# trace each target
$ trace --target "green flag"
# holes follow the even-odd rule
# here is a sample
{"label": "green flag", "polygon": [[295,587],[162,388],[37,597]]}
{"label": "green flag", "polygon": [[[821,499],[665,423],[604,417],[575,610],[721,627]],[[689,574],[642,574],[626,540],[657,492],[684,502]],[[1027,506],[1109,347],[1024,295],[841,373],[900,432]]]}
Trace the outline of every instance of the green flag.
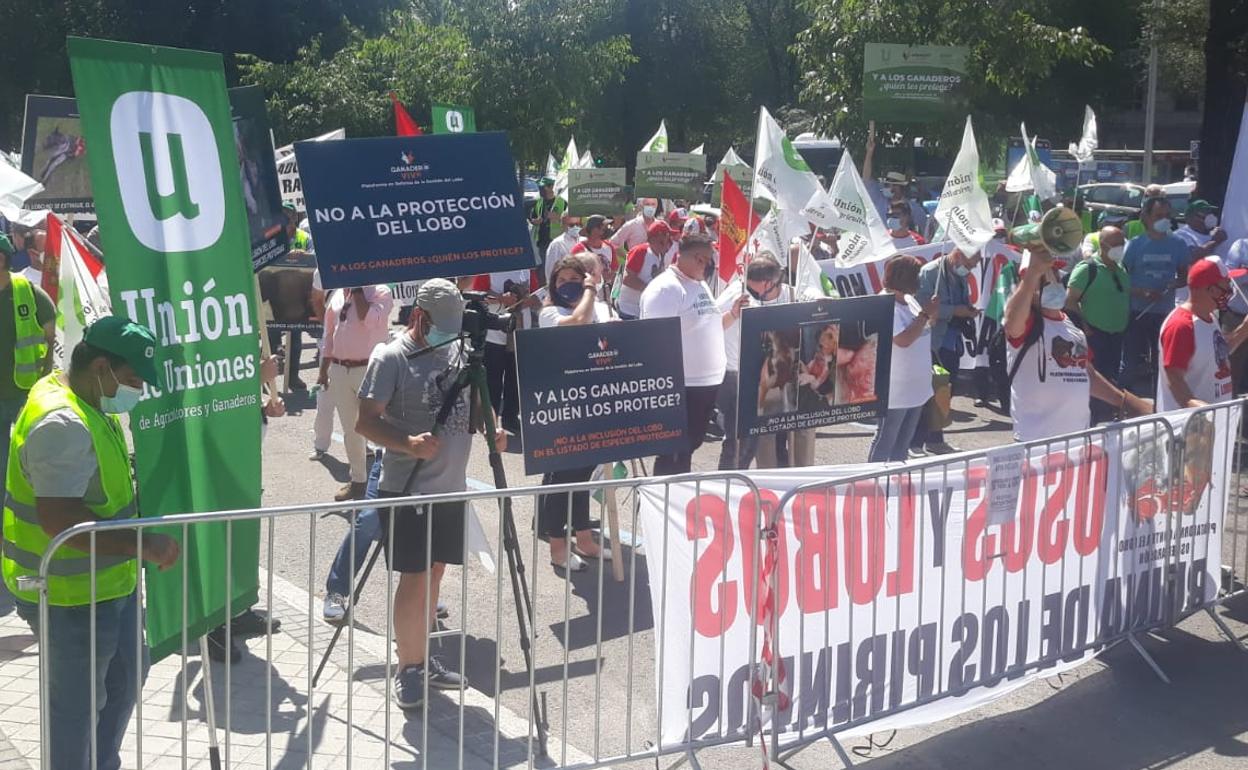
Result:
{"label": "green flag", "polygon": [[433,134],[458,133],[476,133],[474,110],[470,107],[455,105],[432,104],[432,130]]}
{"label": "green flag", "polygon": [[[143,399],[129,417],[137,461],[138,498],[143,516],[257,507],[260,499],[260,443],[259,352],[249,238],[221,56],[215,54],[70,37],[68,51],[86,142],[93,149],[88,158],[108,270],[113,311],[152,328],[159,344],[160,388],[145,387]],[[256,600],[259,524],[252,522],[192,526],[182,546],[184,562],[166,572],[146,570],[147,630],[155,661],[179,649],[182,635],[182,577],[187,572],[187,639],[196,639],[226,619],[227,579],[235,614]],[[167,533],[184,540],[180,526]]]}

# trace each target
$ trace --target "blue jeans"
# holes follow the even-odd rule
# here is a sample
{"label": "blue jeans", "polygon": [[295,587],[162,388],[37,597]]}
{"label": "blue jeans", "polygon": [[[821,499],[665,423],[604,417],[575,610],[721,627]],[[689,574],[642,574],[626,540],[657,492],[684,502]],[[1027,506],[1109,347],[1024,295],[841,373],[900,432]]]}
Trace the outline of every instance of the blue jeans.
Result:
{"label": "blue jeans", "polygon": [[905,461],[908,457],[908,449],[925,410],[925,405],[915,407],[898,409],[888,409],[881,418],[876,433],[869,450],[868,462]]}
{"label": "blue jeans", "polygon": [[[355,531],[354,546],[354,569],[357,574],[364,564],[370,547],[380,534],[380,521],[376,507],[360,511],[356,516],[354,526]],[[326,594],[336,593],[351,598],[352,537],[348,531],[331,566],[326,582]],[[378,498],[378,487],[382,466],[382,453],[378,453],[370,471],[367,483],[365,499],[374,500]]]}
{"label": "blue jeans", "polygon": [[[49,757],[52,770],[74,770],[90,768],[91,729],[93,710],[96,715],[96,750],[98,770],[118,770],[121,766],[120,748],[138,697],[138,674],[145,682],[149,666],[148,651],[136,623],[141,617],[136,592],[127,597],[97,603],[95,625],[96,702],[93,709],[89,697],[92,652],[90,644],[91,618],[89,606],[49,607],[48,648],[41,651],[48,669],[50,713],[45,715],[50,733]],[[38,605],[18,601],[17,613],[38,634]]]}
{"label": "blue jeans", "polygon": [[10,436],[13,424],[24,405],[26,401],[26,395],[19,398],[9,399],[0,399],[0,452],[0,500],[4,500],[7,493],[6,485],[7,479],[7,464],[10,446]]}

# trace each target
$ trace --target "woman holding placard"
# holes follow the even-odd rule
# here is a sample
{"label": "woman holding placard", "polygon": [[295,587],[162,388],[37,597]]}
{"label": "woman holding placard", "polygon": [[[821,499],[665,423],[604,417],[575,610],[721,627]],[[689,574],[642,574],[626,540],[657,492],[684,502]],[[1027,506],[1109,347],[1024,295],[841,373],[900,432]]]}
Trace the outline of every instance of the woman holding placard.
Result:
{"label": "woman holding placard", "polygon": [[[589,527],[589,492],[570,493],[540,495],[538,503],[538,534],[547,537],[550,544],[552,565],[574,573],[583,570],[587,566],[581,557],[611,559],[611,552],[596,543]],[[592,254],[567,257],[556,263],[549,277],[547,299],[539,317],[539,328],[600,323],[614,320],[606,303],[598,299],[599,276],[586,265],[598,262],[597,258]],[[586,482],[590,480],[597,466],[590,466],[546,473],[541,481],[543,485]],[[574,533],[575,544],[570,547],[568,525]]]}

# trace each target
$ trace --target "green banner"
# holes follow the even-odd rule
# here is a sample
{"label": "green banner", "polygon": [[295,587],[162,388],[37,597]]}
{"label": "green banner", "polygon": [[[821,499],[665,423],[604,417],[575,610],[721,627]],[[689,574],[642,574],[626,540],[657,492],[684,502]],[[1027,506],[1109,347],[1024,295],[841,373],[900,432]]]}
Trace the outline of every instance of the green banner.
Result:
{"label": "green banner", "polygon": [[626,170],[622,168],[595,168],[591,169],[570,169],[568,173],[568,213],[583,217],[595,214],[611,216],[624,214],[633,207],[634,199],[632,188],[626,184]]}
{"label": "green banner", "polygon": [[[260,417],[259,354],[249,236],[222,61],[218,54],[70,37],[68,51],[86,142],[93,149],[88,156],[114,311],[153,328],[159,342],[160,388],[145,387],[142,403],[129,415],[137,463],[138,498],[143,516],[257,507],[260,500]],[[259,524],[252,521],[191,526],[183,543],[183,562],[167,572],[146,570],[147,630],[154,660],[181,648],[183,573],[187,574],[187,639],[195,639],[225,621],[228,579],[235,614],[257,600]],[[167,533],[183,541],[181,527]]]}
{"label": "green banner", "polygon": [[968,51],[967,47],[868,43],[865,48],[863,82],[863,112],[866,119],[893,122],[932,122],[960,116],[965,112],[965,80]]}
{"label": "green banner", "polygon": [[700,154],[647,152],[638,152],[635,176],[635,194],[637,198],[650,197],[685,200],[691,202],[699,200],[706,175],[706,156]]}
{"label": "green banner", "polygon": [[432,133],[436,134],[455,133],[476,133],[474,109],[470,107],[457,105],[432,104]]}
{"label": "green banner", "polygon": [[711,204],[717,207],[721,206],[722,198],[723,175],[726,171],[741,190],[747,201],[751,199],[753,183],[753,170],[751,166],[743,164],[739,165],[735,164],[721,164],[717,165],[713,180]]}

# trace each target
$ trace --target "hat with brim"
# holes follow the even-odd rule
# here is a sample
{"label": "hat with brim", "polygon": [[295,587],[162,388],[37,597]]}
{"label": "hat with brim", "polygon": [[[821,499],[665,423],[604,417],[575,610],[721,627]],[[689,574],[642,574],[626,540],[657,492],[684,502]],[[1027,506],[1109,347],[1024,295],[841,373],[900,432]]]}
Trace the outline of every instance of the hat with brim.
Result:
{"label": "hat with brim", "polygon": [[1229,280],[1230,276],[1226,266],[1218,257],[1212,256],[1195,261],[1188,272],[1188,288],[1193,289],[1201,289],[1216,285]]}
{"label": "hat with brim", "polygon": [[434,327],[445,334],[458,334],[462,329],[464,306],[462,296],[453,282],[442,278],[434,278],[423,282],[418,289],[415,304],[429,315]]}
{"label": "hat with brim", "polygon": [[555,183],[555,179],[550,177],[544,177],[539,180],[539,186],[544,187],[553,186]]}
{"label": "hat with brim", "polygon": [[159,371],[156,358],[157,342],[155,335],[150,329],[123,316],[112,315],[102,317],[93,323],[85,330],[83,341],[90,346],[122,358],[144,382],[155,387],[160,386]]}
{"label": "hat with brim", "polygon": [[886,173],[883,181],[887,184],[898,184],[903,185],[908,184],[908,179],[905,174],[899,172],[891,171]]}
{"label": "hat with brim", "polygon": [[8,256],[13,256],[15,250],[9,238],[4,234],[0,232],[0,253],[4,253]]}
{"label": "hat with brim", "polygon": [[691,207],[690,211],[695,214],[702,216],[706,216],[721,217],[721,211],[719,208],[706,204],[697,204]]}
{"label": "hat with brim", "polygon": [[656,220],[647,227],[647,237],[667,234],[670,235],[672,231],[666,223],[662,221]]}
{"label": "hat with brim", "polygon": [[1212,213],[1217,210],[1217,207],[1205,200],[1201,199],[1190,200],[1186,210],[1186,214],[1205,214]]}

